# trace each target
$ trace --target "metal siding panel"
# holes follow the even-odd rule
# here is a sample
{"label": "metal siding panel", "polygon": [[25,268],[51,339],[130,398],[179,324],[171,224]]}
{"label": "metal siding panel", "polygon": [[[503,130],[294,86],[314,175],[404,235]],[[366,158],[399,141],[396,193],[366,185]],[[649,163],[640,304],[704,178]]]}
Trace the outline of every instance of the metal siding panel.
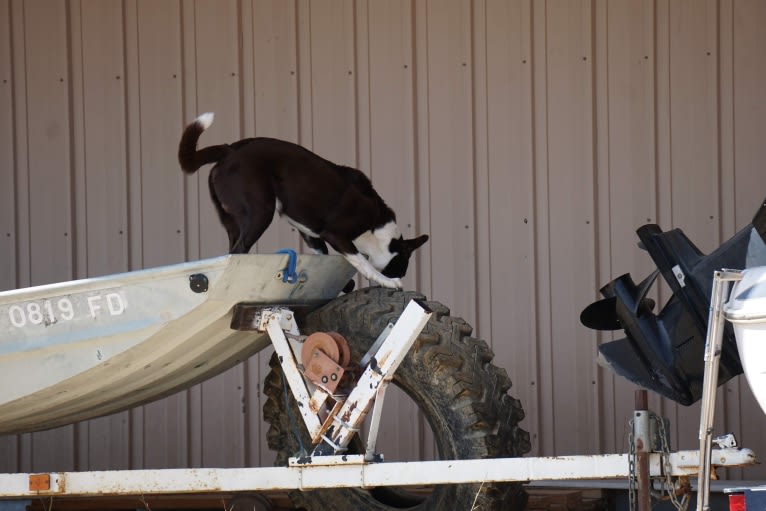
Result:
{"label": "metal siding panel", "polygon": [[[728,239],[737,232],[736,215],[736,192],[734,147],[735,143],[734,120],[734,74],[734,47],[733,0],[720,1],[718,24],[719,30],[719,87],[720,119],[719,132],[720,154],[721,219],[723,239]],[[722,406],[716,418],[722,419],[723,425],[719,430],[730,432],[738,432],[743,430],[742,416],[740,412],[741,386],[748,386],[742,377],[726,383],[720,390],[723,394]],[[729,479],[743,479],[743,469],[731,469],[726,471],[723,477]]]}
{"label": "metal siding panel", "polygon": [[79,438],[80,448],[85,451],[86,458],[77,460],[81,470],[93,470],[126,469],[130,468],[130,433],[129,422],[130,416],[128,412],[116,414],[88,421],[78,425]]}
{"label": "metal siding panel", "polygon": [[[655,31],[656,77],[655,83],[656,109],[655,113],[657,134],[656,139],[657,177],[657,223],[665,229],[673,228],[673,164],[672,115],[672,63],[671,42],[672,38],[671,7],[672,2],[668,0],[660,0],[655,5],[655,17],[656,27]],[[658,412],[669,418],[670,426],[671,445],[676,445],[682,428],[681,406],[669,400],[663,398]],[[663,281],[659,287],[659,303],[665,303],[670,297],[670,289]]]}
{"label": "metal siding panel", "polygon": [[[412,10],[414,18],[413,24],[414,84],[414,92],[416,152],[417,206],[418,222],[421,232],[426,232],[433,236],[432,229],[431,205],[430,134],[428,93],[429,89],[428,24],[428,4],[424,2],[415,2]],[[433,296],[432,278],[434,274],[431,262],[433,239],[418,250],[416,255],[420,269],[418,276],[418,289],[434,299],[446,302],[446,298]],[[424,438],[420,446],[423,456],[434,458],[438,456],[435,443],[429,438]]]}
{"label": "metal siding panel", "polygon": [[356,72],[354,58],[354,9],[351,1],[314,0],[309,3],[311,57],[310,66],[312,136],[310,145],[304,144],[322,156],[338,164],[356,166],[357,158],[357,149],[355,76]]}
{"label": "metal siding panel", "polygon": [[[197,38],[196,21],[197,2],[182,2],[180,11],[182,60],[182,78],[183,97],[182,106],[184,127],[199,115],[210,110],[200,110],[197,81],[198,75]],[[191,177],[183,174],[185,208],[184,214],[186,236],[185,242],[187,259],[197,259],[201,257],[203,229],[201,216],[205,210],[206,205],[200,203],[200,197],[203,193],[207,198],[207,180],[199,178],[204,175],[205,179],[209,173],[209,167],[204,166]],[[220,231],[214,230],[209,233],[220,236],[226,241],[227,236]],[[194,444],[190,448],[190,457],[194,457],[197,453]],[[209,134],[199,144],[200,148],[208,144],[206,139]],[[207,207],[213,209],[212,204],[208,198]],[[224,241],[224,247],[228,247],[228,242]],[[178,164],[177,171],[182,172]],[[201,71],[205,75],[205,69]],[[206,41],[200,44],[205,45]]]}
{"label": "metal siding panel", "polygon": [[19,437],[15,435],[8,435],[0,437],[0,473],[11,473],[20,471],[18,460],[19,458]]}
{"label": "metal siding panel", "polygon": [[[177,1],[159,2],[139,0],[136,6],[138,69],[138,123],[140,142],[141,235],[142,243],[141,266],[149,267],[181,261],[185,258],[183,177],[176,160],[177,145],[183,123],[182,111],[180,6]],[[188,465],[188,447],[187,392],[182,392],[163,400],[147,405],[135,417],[139,422],[142,432],[135,440],[140,441],[141,457],[135,465],[145,468],[183,467]]]}
{"label": "metal siding panel", "polygon": [[662,225],[672,225],[671,201],[672,197],[671,176],[671,100],[670,81],[671,71],[670,46],[671,32],[669,0],[658,0],[655,5],[655,53],[656,57],[655,70],[655,95],[656,99],[655,114],[657,135],[656,140],[657,178],[658,184],[656,192],[657,198],[657,224]]}
{"label": "metal siding panel", "polygon": [[766,124],[766,103],[763,99],[766,88],[766,64],[762,58],[766,47],[766,34],[762,29],[766,14],[766,4],[757,0],[739,0],[734,3],[733,14],[733,86],[734,132],[736,136],[734,143],[734,160],[736,164],[734,177],[736,185],[736,224],[741,227],[750,221],[755,211],[766,195],[763,184],[763,169],[766,158],[766,146],[763,142],[763,135]]}
{"label": "metal siding panel", "polygon": [[133,468],[180,468],[188,466],[187,438],[188,430],[188,413],[186,399],[186,391],[144,406],[139,414],[142,444],[135,446],[142,451],[142,462],[140,466],[134,464]]}
{"label": "metal siding panel", "polygon": [[[430,151],[428,113],[429,109],[428,100],[428,53],[426,49],[428,40],[427,19],[427,2],[415,2],[412,8],[414,18],[413,25],[414,91],[415,123],[414,133],[416,141],[416,181],[418,225],[421,231],[431,234],[432,224],[431,220],[430,179]],[[433,271],[431,265],[433,239],[418,250],[416,255],[420,271],[418,277],[418,289],[430,296],[432,295],[432,279]]]}
{"label": "metal siding panel", "polygon": [[298,111],[299,121],[299,137],[298,142],[309,149],[313,147],[312,141],[313,135],[313,106],[311,72],[312,67],[311,54],[311,27],[310,4],[309,0],[296,0],[297,54],[297,66],[299,107]]}
{"label": "metal siding panel", "polygon": [[536,387],[537,394],[533,404],[524,404],[525,408],[536,410],[538,420],[536,429],[530,432],[533,447],[538,455],[548,455],[555,452],[554,421],[553,416],[555,407],[552,380],[552,338],[551,307],[550,242],[548,234],[548,226],[550,215],[548,190],[549,172],[549,161],[547,135],[549,126],[547,89],[549,80],[548,73],[548,53],[546,5],[540,2],[532,2],[533,113],[534,169],[534,220],[535,258],[537,266],[535,273],[536,303],[537,313],[535,317],[537,333],[536,342],[539,376]]}
{"label": "metal siding panel", "polygon": [[[366,137],[363,144],[369,149],[360,153],[360,157],[368,161],[366,166],[376,190],[396,213],[399,227],[406,239],[420,234],[416,219],[416,175],[415,170],[414,123],[412,23],[410,4],[402,0],[387,2],[370,2],[358,31],[367,31],[366,45],[357,49],[357,61],[366,63],[367,71],[366,75],[359,74],[360,86],[359,116],[365,115]],[[402,392],[396,390],[386,394],[378,443],[380,450],[386,453],[386,459],[408,460],[417,459],[432,440],[429,428],[416,404]],[[414,256],[404,281],[404,288],[415,289],[418,270]],[[364,138],[360,132],[360,148]],[[360,85],[364,78],[365,86]]]}
{"label": "metal siding panel", "polygon": [[[253,89],[249,92],[253,106],[252,124],[256,135],[278,138],[298,143],[300,139],[299,110],[299,81],[309,81],[310,72],[298,69],[298,29],[296,4],[277,0],[256,0],[252,7],[252,15],[249,20],[252,37],[252,59],[250,63],[253,75]],[[246,394],[248,429],[249,462],[257,465],[266,466],[274,463],[275,453],[268,448],[266,437],[269,425],[262,418],[262,408],[266,401],[261,385],[270,371],[269,363],[274,349],[270,347],[247,362],[246,376],[247,388]],[[259,253],[270,253],[282,248],[300,249],[301,241],[298,231],[276,215],[273,223],[261,238],[256,247]]]}
{"label": "metal siding panel", "polygon": [[202,457],[201,462],[204,467],[222,466],[229,467],[244,467],[246,454],[246,428],[244,400],[245,396],[244,387],[245,374],[243,365],[239,364],[227,371],[201,384],[201,392],[202,404],[201,417],[194,416],[189,419],[201,422]]}
{"label": "metal siding panel", "polygon": [[719,3],[717,26],[719,32],[718,39],[718,72],[719,128],[718,137],[720,146],[721,198],[721,222],[723,239],[727,239],[734,235],[738,229],[736,214],[736,191],[734,149],[735,143],[734,120],[734,49],[733,0],[724,0]]}
{"label": "metal siding panel", "polygon": [[717,111],[717,87],[715,72],[717,47],[708,37],[708,18],[717,16],[715,12],[711,12],[706,3],[692,0],[683,0],[670,2],[670,52],[671,138],[673,226],[681,227],[704,253],[716,247],[720,241],[719,226]]}
{"label": "metal siding panel", "polygon": [[[73,273],[71,181],[69,97],[69,69],[66,4],[26,0],[23,4],[25,62],[27,103],[26,108],[28,147],[29,222],[31,266],[31,281],[34,285],[70,279]],[[31,435],[30,459],[33,470],[75,470],[74,426],[68,426],[54,430]]]}
{"label": "metal siding panel", "polygon": [[[196,112],[191,112],[185,123],[205,112],[213,112],[217,115],[213,126],[202,135],[199,145],[205,147],[210,145],[234,142],[242,137],[241,126],[239,43],[238,11],[236,1],[205,0],[194,3],[194,27],[185,27],[185,31],[193,29],[193,38],[196,75],[193,80],[196,91]],[[210,257],[226,253],[228,248],[228,237],[219,220],[208,191],[208,177],[212,165],[207,165],[185,180],[197,180],[197,195],[195,202],[199,210],[198,224],[189,227],[198,230],[199,242],[199,257]],[[179,174],[181,169],[176,164]]]}
{"label": "metal siding panel", "polygon": [[[26,30],[24,22],[24,7],[21,1],[11,2],[10,14],[12,27],[10,32],[12,53],[12,82],[15,119],[13,127],[15,136],[14,147],[16,184],[15,182],[16,246],[17,267],[16,272],[16,286],[29,286],[31,278],[29,212],[29,172],[27,120],[26,109],[27,101],[26,48],[25,44]],[[15,462],[18,470],[29,471],[32,467],[31,434],[15,436],[15,442],[17,456]]]}
{"label": "metal siding panel", "polygon": [[639,3],[625,0],[610,3],[608,25],[608,123],[609,161],[610,230],[609,234],[614,250],[610,260],[613,265],[641,274],[650,272],[653,266],[646,254],[636,248],[635,229],[642,224],[655,221],[656,204],[656,176],[654,172],[654,97],[653,90],[654,72],[653,67],[654,53],[653,42],[644,29],[644,22],[653,18],[652,2]]}
{"label": "metal siding panel", "polygon": [[473,163],[475,207],[476,259],[476,304],[475,335],[487,338],[488,344],[492,347],[491,327],[490,272],[489,230],[490,206],[488,199],[489,191],[488,132],[488,53],[487,2],[483,0],[471,4],[471,38],[473,105]]}
{"label": "metal siding panel", "polygon": [[[491,340],[496,364],[507,369],[514,384],[511,394],[521,400],[528,414],[524,425],[531,433],[537,431],[538,418],[536,410],[525,405],[536,400],[536,383],[540,376],[537,369],[534,274],[536,267],[534,255],[534,173],[532,127],[532,110],[531,5],[525,0],[514,2],[489,0],[486,9],[486,21],[487,167],[487,197],[477,201],[477,206],[485,201],[488,208],[486,241],[491,267],[486,270],[489,300],[485,307],[491,312],[491,331],[481,335]],[[540,446],[534,441],[533,452]]]}
{"label": "metal siding panel", "polygon": [[[414,121],[414,101],[413,94],[411,14],[408,2],[400,0],[386,3],[371,2],[369,8],[369,54],[358,57],[369,60],[369,104],[367,110],[369,117],[369,173],[376,190],[396,213],[399,227],[406,238],[414,237],[424,232],[417,226]],[[403,282],[405,288],[414,288],[417,280],[418,265],[414,259]]]}
{"label": "metal siding panel", "polygon": [[82,3],[82,64],[85,165],[86,188],[81,195],[85,199],[87,210],[87,275],[92,276],[119,272],[128,270],[127,225],[127,172],[126,168],[124,67],[123,54],[122,6],[120,1],[89,0]]}
{"label": "metal siding panel", "polygon": [[182,261],[185,254],[184,223],[184,185],[182,172],[178,171],[177,146],[184,120],[182,114],[180,7],[177,1],[157,2],[139,0],[137,5],[139,82],[139,120],[142,215],[141,229],[143,245],[142,266],[148,267]]}
{"label": "metal siding panel", "polygon": [[[583,292],[595,281],[593,207],[594,154],[593,125],[591,11],[589,2],[563,2],[548,3],[547,19],[548,27],[548,171],[547,191],[549,196],[550,220],[548,224],[551,282],[551,345],[553,398],[556,406],[553,415],[556,453],[594,453],[598,442],[593,434],[595,417],[595,363],[591,350],[580,349],[590,341],[590,332],[576,322],[580,312],[588,303],[588,296]],[[575,421],[579,427],[573,435],[569,420]]]}
{"label": "metal siding panel", "polygon": [[[253,85],[254,123],[256,136],[267,136],[299,143],[298,106],[298,79],[308,79],[308,73],[302,77],[298,77],[296,17],[295,5],[277,0],[257,0],[253,6],[252,22],[253,44],[253,56],[252,67],[254,75]],[[267,253],[283,248],[292,248],[297,250],[300,246],[301,240],[297,230],[277,216],[256,247],[258,252]]]}
{"label": "metal siding panel", "polygon": [[[182,2],[180,15],[182,40],[183,98],[184,126],[200,115],[198,104],[196,44],[197,40],[196,21],[196,2]],[[202,168],[193,176],[183,176],[185,196],[186,256],[190,259],[200,258],[202,229],[200,227],[202,210],[205,206],[200,203],[200,190],[207,188],[206,181],[198,179],[201,173],[209,173],[209,168]],[[203,430],[201,418],[203,414],[202,385],[195,385],[187,391],[188,417],[188,467],[203,467]],[[194,51],[187,51],[186,48],[194,48]],[[182,172],[179,164],[178,171]],[[201,146],[208,145],[202,142]]]}
{"label": "metal siding panel", "polygon": [[0,266],[0,290],[16,288],[16,230],[15,225],[16,217],[15,182],[16,178],[14,166],[15,152],[15,144],[14,127],[15,117],[13,95],[13,84],[10,5],[10,0],[0,0],[0,110],[7,113],[0,120],[0,188],[2,195],[0,210],[0,254],[3,254],[3,260]]}
{"label": "metal siding panel", "polygon": [[39,472],[62,471],[76,470],[76,457],[75,426],[69,425],[59,428],[30,434],[28,438],[29,444],[29,461],[32,471]]}
{"label": "metal siding panel", "polygon": [[31,254],[32,284],[40,284],[64,280],[72,276],[72,233],[69,119],[69,82],[66,4],[32,0],[23,2],[25,30],[27,101],[26,111],[28,140]]}
{"label": "metal siding panel", "polygon": [[[216,122],[201,138],[200,147],[232,142],[241,138],[240,122],[241,110],[240,101],[239,34],[237,5],[235,1],[220,2],[216,0],[199,1],[194,4],[194,17],[193,38],[196,75],[194,82],[197,108],[190,118],[204,112],[216,112]],[[201,407],[198,414],[191,415],[190,419],[199,429],[201,437],[201,466],[218,466],[241,467],[245,465],[245,420],[242,403],[244,396],[244,367],[239,365],[199,385]],[[196,176],[185,179],[196,179],[198,194],[193,203],[199,208],[199,223],[189,227],[199,230],[199,257],[210,257],[227,253],[228,238],[209,197],[207,182],[211,166],[198,170]]]}
{"label": "metal siding panel", "polygon": [[[763,99],[766,88],[766,63],[763,58],[766,47],[766,34],[763,30],[763,23],[766,18],[766,4],[756,0],[737,0],[732,7],[733,54],[732,58],[731,89],[733,113],[733,160],[735,164],[731,178],[735,186],[734,214],[737,228],[747,224],[766,195],[763,177],[763,169],[766,158],[766,146],[763,142],[763,134],[766,130],[766,106]],[[744,377],[740,377],[736,383],[738,392],[726,395],[727,401],[726,415],[736,417],[735,424],[727,424],[727,429],[736,425],[735,433],[740,444],[752,448],[762,459],[766,450],[766,438],[763,434],[764,417]],[[755,467],[749,467],[741,471],[743,479],[766,479],[766,466],[762,464]]]}
{"label": "metal siding panel", "polygon": [[25,44],[24,6],[22,2],[17,1],[10,4],[10,13],[12,28],[10,32],[11,56],[11,82],[14,115],[12,128],[14,136],[14,177],[16,241],[16,286],[31,286],[30,228],[29,207],[30,195],[29,191],[28,122],[26,109],[27,101],[26,49]]}
{"label": "metal siding panel", "polygon": [[370,104],[371,100],[370,65],[370,32],[371,26],[369,17],[370,5],[369,0],[353,0],[354,34],[353,44],[355,73],[355,85],[354,89],[356,104],[355,118],[356,134],[356,168],[360,169],[369,176],[371,172],[371,119]]}
{"label": "metal siding panel", "polygon": [[[604,69],[608,71],[605,102],[607,106],[604,135],[608,141],[608,159],[603,170],[608,173],[604,177],[608,191],[605,225],[599,225],[599,234],[609,241],[607,259],[601,263],[614,268],[614,274],[630,272],[639,280],[655,269],[650,257],[636,246],[636,227],[649,222],[656,222],[656,194],[657,178],[655,170],[654,66],[655,56],[652,30],[654,15],[653,4],[649,2],[618,1],[609,3],[607,11],[605,48],[607,56]],[[605,417],[610,451],[625,449],[624,432],[626,421],[630,419],[634,406],[633,392],[636,386],[607,370],[600,369],[605,378],[602,396],[609,400],[610,406],[603,408],[610,413]],[[596,289],[613,277],[600,271]]]}
{"label": "metal siding panel", "polygon": [[[717,14],[704,2],[677,1],[669,4],[670,37],[669,41],[670,85],[670,143],[672,227],[680,227],[703,252],[708,252],[720,243],[720,216],[717,130],[718,126],[717,107],[716,52],[715,40],[711,41],[708,32],[708,18]],[[675,448],[698,447],[699,403],[689,407],[676,407],[677,440]],[[671,225],[665,224],[662,228],[669,229]]]}
{"label": "metal siding panel", "polygon": [[252,66],[254,74],[254,118],[257,135],[274,137],[295,142],[299,140],[298,121],[298,81],[296,5],[278,0],[255,0],[251,20],[252,24],[253,44],[252,53],[253,57]]}
{"label": "metal siding panel", "polygon": [[[735,143],[734,120],[734,53],[733,0],[720,1],[718,22],[719,36],[719,71],[718,75],[719,123],[718,139],[720,146],[720,182],[722,239],[729,239],[741,225],[737,225],[737,210],[734,149]],[[718,389],[723,395],[714,425],[718,431],[737,432],[743,431],[743,423],[749,422],[742,414],[741,406],[749,397],[751,406],[758,407],[752,395],[743,398],[743,391],[748,387],[744,377],[734,379]],[[744,469],[731,469],[724,471],[723,478],[730,479],[747,479],[751,473],[749,467]],[[766,471],[759,466],[757,469],[762,479]],[[763,448],[755,445],[755,453],[763,452]],[[762,442],[762,435],[758,435],[757,441]],[[737,435],[738,441],[742,442],[741,436]],[[752,442],[743,445],[751,446]],[[748,214],[753,215],[754,209]],[[724,425],[719,428],[720,422]]]}
{"label": "metal siding panel", "polygon": [[[0,290],[12,289],[16,287],[16,230],[15,226],[16,214],[14,157],[15,151],[14,123],[15,119],[14,111],[12,70],[11,19],[11,4],[9,0],[0,0],[0,110],[9,114],[0,119],[0,188],[3,194],[0,208],[0,254],[3,254],[3,261],[0,267]],[[18,470],[18,436],[0,436],[0,472],[13,472]]]}
{"label": "metal siding panel", "polygon": [[140,85],[138,29],[138,5],[137,0],[125,0],[123,10],[124,19],[125,69],[125,87],[126,101],[125,105],[127,150],[126,160],[128,179],[128,197],[129,205],[128,210],[129,270],[142,268],[142,254],[143,250],[142,231],[142,215],[141,173]]}
{"label": "metal siding panel", "polygon": [[[609,68],[607,64],[609,57],[609,12],[607,0],[598,0],[594,5],[593,29],[594,45],[594,103],[596,148],[595,149],[596,231],[597,265],[596,280],[593,286],[593,300],[601,298],[597,290],[601,287],[602,283],[609,281],[612,274],[611,257],[611,246],[603,241],[608,239],[611,226],[610,215],[609,146],[601,141],[608,140],[609,126],[609,102],[608,98],[609,80]],[[598,452],[619,452],[615,446],[620,444],[616,431],[621,430],[624,419],[619,419],[615,409],[620,402],[615,387],[621,384],[614,373],[605,368],[598,367],[595,376],[599,394],[597,405],[597,413],[599,420],[596,425],[599,439]],[[591,332],[594,345],[612,338],[612,334],[605,332]]]}
{"label": "metal siding panel", "polygon": [[[123,7],[125,56],[124,54],[126,99],[125,106],[127,147],[126,162],[128,177],[128,212],[129,270],[142,268],[142,254],[143,250],[142,229],[141,162],[140,106],[139,54],[138,31],[138,0],[125,0]],[[143,447],[144,437],[143,424],[144,410],[142,406],[127,412],[128,416],[127,427],[131,438],[128,445],[129,455],[129,468],[144,468],[144,452]]]}
{"label": "metal siding panel", "polygon": [[434,277],[431,292],[434,298],[447,303],[470,323],[474,323],[476,317],[475,244],[472,124],[471,27],[470,4],[457,0],[448,2],[428,2],[427,7],[427,76],[428,113],[425,121],[428,127],[429,181],[424,192],[430,195],[431,272]]}
{"label": "metal siding panel", "polygon": [[[122,23],[122,4],[116,1],[103,2],[90,0],[69,5],[73,33],[81,36],[72,36],[73,122],[77,232],[77,277],[103,275],[125,271],[128,267],[127,224],[127,184],[125,140],[123,38]],[[78,424],[76,428],[78,469],[105,469],[113,467],[127,468],[129,463],[129,433],[125,425],[129,414],[125,413]]]}
{"label": "metal siding panel", "polygon": [[[68,26],[70,85],[70,102],[69,109],[71,114],[70,127],[71,155],[72,221],[76,235],[73,240],[73,278],[81,278],[87,276],[87,203],[85,195],[86,185],[85,166],[84,85],[82,36],[74,38],[73,34],[82,34],[81,2],[69,2],[68,7]],[[82,459],[81,453],[78,452],[78,459]]]}

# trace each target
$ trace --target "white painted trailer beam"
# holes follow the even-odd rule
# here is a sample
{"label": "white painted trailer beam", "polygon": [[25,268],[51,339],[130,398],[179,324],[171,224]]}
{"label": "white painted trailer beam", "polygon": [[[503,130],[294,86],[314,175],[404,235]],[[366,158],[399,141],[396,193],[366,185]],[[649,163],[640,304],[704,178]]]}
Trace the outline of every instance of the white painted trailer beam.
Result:
{"label": "white painted trailer beam", "polygon": [[[197,493],[226,493],[294,489],[307,490],[320,488],[398,486],[503,481],[566,480],[626,478],[629,474],[628,454],[605,455],[408,462],[359,463],[363,456],[331,456],[328,460],[313,458],[306,464],[286,467],[267,467],[232,469],[173,469],[73,472],[60,472],[45,474],[0,474],[0,498],[27,498],[45,496],[68,496],[72,497],[146,495]],[[715,449],[712,454],[714,465],[731,467],[755,463],[755,455],[748,449]],[[669,455],[672,476],[695,475],[699,461],[697,451],[681,451]],[[662,461],[660,453],[651,453],[650,458],[650,473],[653,478],[662,475]]]}

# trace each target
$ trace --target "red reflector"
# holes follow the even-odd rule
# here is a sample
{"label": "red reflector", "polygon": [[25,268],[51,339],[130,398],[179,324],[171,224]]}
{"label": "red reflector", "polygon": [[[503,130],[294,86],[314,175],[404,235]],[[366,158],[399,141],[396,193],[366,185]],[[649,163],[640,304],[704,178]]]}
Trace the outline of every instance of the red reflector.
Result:
{"label": "red reflector", "polygon": [[746,511],[745,494],[729,494],[729,511]]}

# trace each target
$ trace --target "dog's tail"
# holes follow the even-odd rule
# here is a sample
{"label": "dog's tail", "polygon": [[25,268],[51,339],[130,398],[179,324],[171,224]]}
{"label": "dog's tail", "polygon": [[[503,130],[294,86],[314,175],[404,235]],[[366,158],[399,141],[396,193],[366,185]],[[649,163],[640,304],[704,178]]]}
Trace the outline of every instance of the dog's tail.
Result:
{"label": "dog's tail", "polygon": [[195,172],[203,165],[218,162],[229,150],[228,145],[216,145],[197,150],[198,139],[205,130],[212,125],[214,118],[214,114],[210,112],[201,115],[184,129],[179,145],[178,154],[179,163],[183,171],[190,174]]}

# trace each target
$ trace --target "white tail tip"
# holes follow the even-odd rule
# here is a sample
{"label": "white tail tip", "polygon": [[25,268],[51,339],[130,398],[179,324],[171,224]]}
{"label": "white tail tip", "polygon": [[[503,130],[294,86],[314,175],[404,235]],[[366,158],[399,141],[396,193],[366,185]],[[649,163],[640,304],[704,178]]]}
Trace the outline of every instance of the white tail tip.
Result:
{"label": "white tail tip", "polygon": [[210,112],[206,112],[208,113],[204,113],[197,117],[196,122],[201,125],[203,129],[207,129],[212,125],[214,118],[214,113]]}

